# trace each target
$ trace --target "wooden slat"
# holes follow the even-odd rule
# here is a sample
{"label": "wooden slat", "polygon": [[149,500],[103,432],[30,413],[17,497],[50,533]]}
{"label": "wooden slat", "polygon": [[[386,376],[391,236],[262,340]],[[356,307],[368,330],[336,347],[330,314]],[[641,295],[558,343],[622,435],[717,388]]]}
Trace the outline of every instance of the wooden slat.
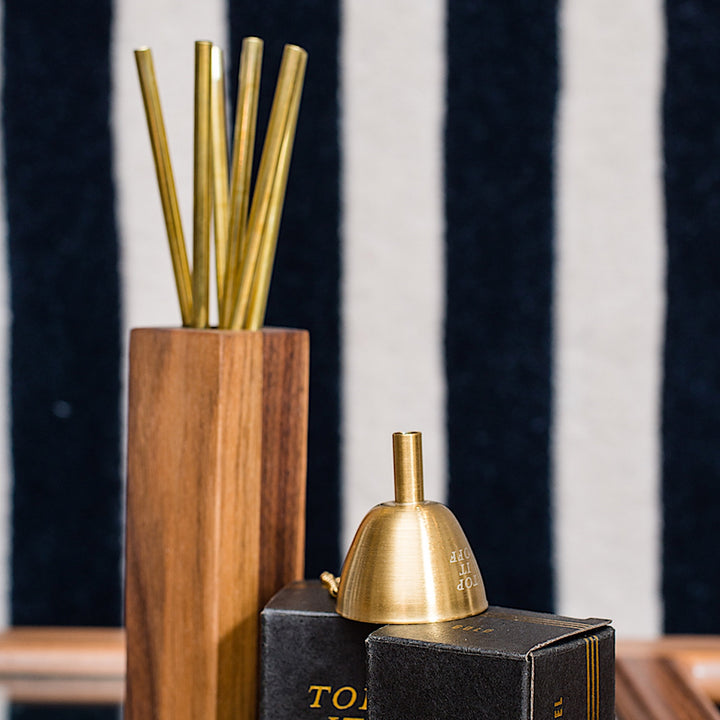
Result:
{"label": "wooden slat", "polygon": [[[126,647],[124,630],[104,628],[13,628],[0,634],[0,691],[11,701],[38,704],[117,704],[123,700]],[[720,716],[711,703],[720,701],[720,637],[698,636],[671,636],[652,641],[620,641],[617,648],[616,679],[616,706],[619,720],[718,720]]]}
{"label": "wooden slat", "polygon": [[617,654],[620,661],[637,660],[649,660],[659,658],[668,658],[679,664],[698,690],[716,704],[720,704],[720,636],[698,636],[676,635],[667,636],[651,641],[632,641],[626,640],[618,642]]}
{"label": "wooden slat", "polygon": [[667,657],[656,656],[645,658],[618,659],[616,663],[616,709],[619,720],[720,720],[720,715],[708,698],[691,681],[680,664]]}
{"label": "wooden slat", "polygon": [[0,679],[0,688],[4,696],[9,702],[36,705],[118,705],[124,701],[125,678],[88,679],[84,678],[35,678],[13,677]]}
{"label": "wooden slat", "polygon": [[714,653],[720,656],[720,636],[710,635],[668,635],[652,640],[618,640],[617,647],[618,654],[624,657],[673,656],[689,654],[691,655],[696,652],[707,652]]}
{"label": "wooden slat", "polygon": [[125,674],[125,634],[123,629],[97,628],[37,628],[25,627],[11,629],[0,634],[0,676],[21,675],[98,678],[123,678]]}

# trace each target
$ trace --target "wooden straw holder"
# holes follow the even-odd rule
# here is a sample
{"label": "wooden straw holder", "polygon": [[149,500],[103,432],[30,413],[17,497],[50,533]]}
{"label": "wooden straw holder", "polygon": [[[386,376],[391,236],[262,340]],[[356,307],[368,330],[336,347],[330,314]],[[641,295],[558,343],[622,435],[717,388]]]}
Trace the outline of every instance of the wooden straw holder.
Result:
{"label": "wooden straw holder", "polygon": [[127,690],[125,717],[131,720],[250,720],[256,717],[258,637],[259,612],[272,595],[286,583],[303,577],[309,350],[309,334],[298,330],[227,331],[182,329],[134,329],[130,340],[126,570]]}

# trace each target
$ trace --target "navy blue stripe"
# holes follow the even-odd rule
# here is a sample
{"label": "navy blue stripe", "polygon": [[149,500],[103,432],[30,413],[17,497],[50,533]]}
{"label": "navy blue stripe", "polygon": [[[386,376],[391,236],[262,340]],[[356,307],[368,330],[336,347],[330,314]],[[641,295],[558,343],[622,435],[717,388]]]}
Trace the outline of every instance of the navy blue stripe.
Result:
{"label": "navy blue stripe", "polygon": [[267,324],[309,329],[311,341],[310,406],[309,426],[306,576],[313,577],[326,569],[339,570],[339,536],[340,340],[340,256],[339,223],[340,161],[338,111],[338,65],[339,11],[337,2],[274,0],[251,3],[229,0],[233,68],[231,77],[236,79],[242,37],[255,35],[263,39],[265,44],[258,127],[258,144],[263,139],[284,43],[294,43],[308,50],[307,72],[268,308]]}
{"label": "navy blue stripe", "polygon": [[5,2],[3,120],[12,307],[11,362],[12,444],[15,478],[13,491],[12,620],[13,624],[112,625],[121,618],[120,568],[119,281],[111,170],[111,141],[109,127],[109,51],[111,8],[110,0],[73,0],[59,6],[51,0]]}
{"label": "navy blue stripe", "polygon": [[549,464],[551,417],[551,320],[553,261],[553,140],[557,90],[556,3],[545,0],[510,0],[500,3],[452,0],[448,1],[446,161],[446,273],[447,295],[445,335],[449,461],[449,504],[465,529],[483,572],[490,603],[547,610],[553,605]]}
{"label": "navy blue stripe", "polygon": [[720,633],[720,559],[718,535],[720,512],[720,95],[720,5],[696,0],[668,0],[666,83],[664,99],[664,134],[667,252],[667,303],[662,432],[663,450],[664,568],[663,589],[666,632]]}

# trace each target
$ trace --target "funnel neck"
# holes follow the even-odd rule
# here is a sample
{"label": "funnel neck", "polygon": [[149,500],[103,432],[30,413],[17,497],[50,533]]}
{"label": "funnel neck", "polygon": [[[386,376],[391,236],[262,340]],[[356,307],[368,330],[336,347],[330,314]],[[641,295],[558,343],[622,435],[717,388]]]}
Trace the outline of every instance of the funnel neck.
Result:
{"label": "funnel neck", "polygon": [[424,501],[422,446],[422,433],[416,432],[398,432],[393,434],[393,452],[394,470],[395,502],[405,504],[416,504]]}

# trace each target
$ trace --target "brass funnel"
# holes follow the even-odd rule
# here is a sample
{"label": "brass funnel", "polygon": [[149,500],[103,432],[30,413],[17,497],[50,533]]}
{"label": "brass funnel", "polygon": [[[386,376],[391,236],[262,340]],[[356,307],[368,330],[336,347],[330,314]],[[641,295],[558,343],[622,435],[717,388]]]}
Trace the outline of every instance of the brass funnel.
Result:
{"label": "brass funnel", "polygon": [[438,502],[424,501],[421,432],[393,434],[395,501],[383,503],[372,508],[360,525],[346,557],[341,575],[337,598],[337,611],[340,615],[358,621],[381,624],[396,623],[421,623],[457,619],[480,613],[488,607],[482,577],[470,546],[456,518],[448,508]]}

